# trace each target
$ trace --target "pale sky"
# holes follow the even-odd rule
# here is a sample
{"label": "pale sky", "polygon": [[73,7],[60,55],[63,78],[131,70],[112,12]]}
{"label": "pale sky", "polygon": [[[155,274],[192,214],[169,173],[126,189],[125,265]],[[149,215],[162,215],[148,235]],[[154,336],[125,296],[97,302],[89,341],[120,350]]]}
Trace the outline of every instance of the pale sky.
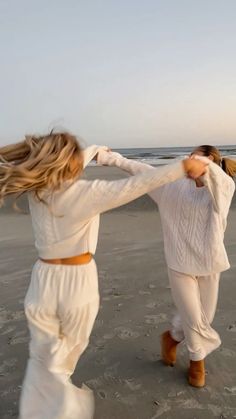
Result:
{"label": "pale sky", "polygon": [[236,0],[35,0],[0,0],[0,144],[19,140],[27,133],[45,133],[54,126],[64,128],[84,138],[89,143],[107,144],[112,147],[149,147],[194,145],[200,143],[223,144],[236,144]]}

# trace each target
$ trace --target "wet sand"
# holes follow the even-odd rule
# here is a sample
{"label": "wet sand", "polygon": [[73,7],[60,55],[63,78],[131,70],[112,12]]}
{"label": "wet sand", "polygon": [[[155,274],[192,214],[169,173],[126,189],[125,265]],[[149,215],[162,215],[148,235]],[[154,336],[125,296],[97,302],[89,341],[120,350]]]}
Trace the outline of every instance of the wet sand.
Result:
{"label": "wet sand", "polygon": [[[173,311],[173,307],[168,283],[164,258],[159,214],[149,198],[145,196],[131,204],[102,216],[99,241],[96,257],[99,271],[101,298],[101,305],[89,346],[79,363],[72,380],[78,384],[84,382],[94,390],[96,398],[96,419],[173,419],[177,418],[186,419],[236,418],[236,308],[235,304],[236,286],[236,215],[234,201],[230,213],[226,237],[226,244],[231,263],[231,269],[222,275],[219,302],[214,324],[222,339],[222,346],[208,357],[206,365],[208,371],[206,388],[199,390],[189,387],[186,380],[188,360],[184,344],[179,348],[177,365],[173,368],[162,365],[160,358],[159,336],[168,326],[168,321]],[[31,269],[37,257],[34,247],[29,216],[13,213],[8,204],[0,213],[0,282],[1,286],[0,303],[0,419],[16,418],[18,399],[28,353],[28,332],[23,311],[23,300],[29,282]],[[121,174],[117,170],[106,168],[91,168],[87,172],[88,179],[95,176],[115,179]]]}

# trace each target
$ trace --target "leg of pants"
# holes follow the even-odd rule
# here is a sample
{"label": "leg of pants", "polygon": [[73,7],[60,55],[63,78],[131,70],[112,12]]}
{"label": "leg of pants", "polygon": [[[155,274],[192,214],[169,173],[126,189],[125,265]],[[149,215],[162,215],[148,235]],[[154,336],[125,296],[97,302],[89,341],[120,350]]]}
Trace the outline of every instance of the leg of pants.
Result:
{"label": "leg of pants", "polygon": [[174,339],[178,341],[185,340],[191,360],[197,361],[205,358],[211,352],[219,346],[221,342],[218,334],[211,326],[214,316],[216,308],[218,296],[219,282],[220,274],[215,274],[199,277],[188,275],[168,269],[169,278],[173,300],[179,313],[174,318],[172,322],[171,334]]}
{"label": "leg of pants", "polygon": [[81,355],[87,347],[92,328],[98,311],[99,301],[97,274],[95,262],[92,260],[89,264],[76,266],[51,265],[38,261],[33,270],[30,286],[25,299],[25,310],[29,326],[31,338],[30,347],[30,356],[23,385],[20,403],[20,419],[92,419],[94,411],[93,393],[86,387],[78,388],[72,384],[70,378]]}

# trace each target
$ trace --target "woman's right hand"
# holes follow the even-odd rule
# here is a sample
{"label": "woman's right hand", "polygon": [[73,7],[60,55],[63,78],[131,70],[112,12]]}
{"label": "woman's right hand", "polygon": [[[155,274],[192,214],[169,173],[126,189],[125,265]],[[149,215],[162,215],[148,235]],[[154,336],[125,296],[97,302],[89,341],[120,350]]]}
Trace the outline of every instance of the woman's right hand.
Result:
{"label": "woman's right hand", "polygon": [[116,160],[123,157],[122,155],[116,152],[112,152],[111,149],[107,149],[109,150],[100,150],[98,153],[97,158],[97,162],[99,165],[108,166],[112,166],[114,165]]}
{"label": "woman's right hand", "polygon": [[188,159],[183,160],[183,164],[184,168],[185,171],[189,178],[196,179],[200,177],[205,174],[207,169],[208,163],[205,161],[190,158],[186,158]]}

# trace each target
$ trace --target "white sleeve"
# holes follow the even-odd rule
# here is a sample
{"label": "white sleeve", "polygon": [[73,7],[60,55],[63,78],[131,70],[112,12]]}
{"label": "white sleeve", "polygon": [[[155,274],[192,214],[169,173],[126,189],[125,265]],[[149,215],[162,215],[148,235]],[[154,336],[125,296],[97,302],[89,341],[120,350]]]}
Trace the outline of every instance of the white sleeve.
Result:
{"label": "white sleeve", "polygon": [[235,189],[235,184],[234,180],[223,171],[216,163],[210,162],[208,168],[207,172],[202,178],[204,184],[208,189],[212,197],[214,208],[217,213],[221,214],[224,219],[226,220],[232,199]]}
{"label": "white sleeve", "polygon": [[147,170],[154,169],[154,167],[150,165],[123,157],[122,155],[116,152],[107,151],[103,150],[99,150],[98,156],[97,163],[101,165],[114,166],[118,167],[127,172],[133,175],[147,171]]}
{"label": "white sleeve", "polygon": [[161,186],[167,183],[172,182],[185,176],[184,168],[182,162],[175,163],[176,164],[154,169],[125,179],[115,181],[97,180],[85,182],[81,196],[83,197],[83,204],[79,202],[81,214],[84,209],[84,215],[88,218],[123,205],[128,203],[134,200],[148,192]]}
{"label": "white sleeve", "polygon": [[103,151],[108,150],[108,147],[104,146],[94,145],[92,145],[83,150],[83,168],[85,168],[93,159],[99,152],[100,151],[105,150]]}
{"label": "white sleeve", "polygon": [[[120,154],[115,152],[108,152],[104,150],[100,150],[98,156],[97,163],[101,165],[114,166],[132,175],[136,175],[142,173],[152,170],[155,170],[155,167],[135,160],[128,159],[124,157]],[[160,189],[159,188],[147,193],[154,201],[154,202],[158,203]]]}

